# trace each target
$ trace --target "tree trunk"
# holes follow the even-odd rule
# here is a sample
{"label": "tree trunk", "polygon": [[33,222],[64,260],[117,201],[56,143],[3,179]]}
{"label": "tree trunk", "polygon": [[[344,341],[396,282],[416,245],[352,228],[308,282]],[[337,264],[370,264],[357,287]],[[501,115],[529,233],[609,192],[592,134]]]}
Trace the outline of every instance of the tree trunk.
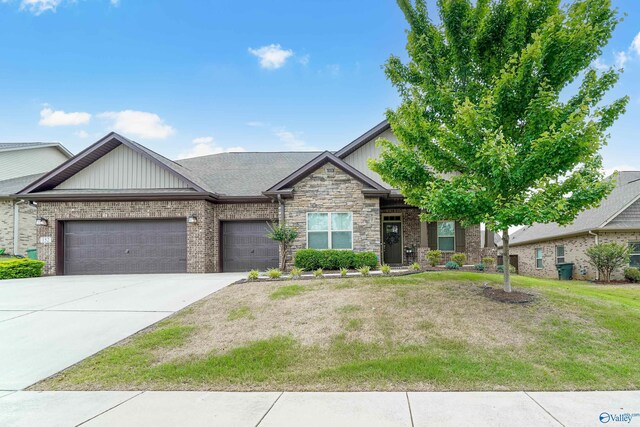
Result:
{"label": "tree trunk", "polygon": [[512,292],[510,277],[510,264],[509,241],[509,233],[508,229],[504,229],[502,237],[503,245],[503,263],[504,285],[504,291],[510,293]]}
{"label": "tree trunk", "polygon": [[281,246],[281,271],[284,272],[286,271],[287,257],[287,245],[283,242],[282,241]]}

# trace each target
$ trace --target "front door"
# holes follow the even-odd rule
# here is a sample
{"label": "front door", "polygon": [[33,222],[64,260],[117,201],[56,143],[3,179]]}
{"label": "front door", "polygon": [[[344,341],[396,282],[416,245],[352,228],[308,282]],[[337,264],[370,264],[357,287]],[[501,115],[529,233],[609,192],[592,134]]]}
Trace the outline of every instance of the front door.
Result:
{"label": "front door", "polygon": [[383,259],[385,264],[402,264],[402,224],[399,217],[385,217],[383,220]]}

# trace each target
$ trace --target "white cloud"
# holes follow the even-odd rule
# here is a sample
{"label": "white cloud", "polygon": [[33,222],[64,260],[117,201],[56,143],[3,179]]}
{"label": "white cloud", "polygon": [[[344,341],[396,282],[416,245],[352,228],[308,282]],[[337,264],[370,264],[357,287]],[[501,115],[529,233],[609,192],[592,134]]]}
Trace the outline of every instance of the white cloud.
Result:
{"label": "white cloud", "polygon": [[591,64],[594,69],[601,71],[605,71],[609,69],[609,67],[607,64],[603,63],[601,59],[600,58],[596,58],[596,60]]}
{"label": "white cloud", "polygon": [[188,150],[179,154],[177,159],[182,159],[203,156],[223,153],[228,152],[244,152],[247,150],[242,147],[237,146],[235,147],[223,148],[214,143],[214,138],[210,136],[205,137],[200,137],[193,139],[193,146]]}
{"label": "white cloud", "polygon": [[61,110],[54,110],[46,105],[40,112],[40,119],[39,124],[42,126],[56,127],[54,126],[76,126],[88,123],[91,118],[91,114],[84,112],[75,112],[67,113]]}
{"label": "white cloud", "polygon": [[640,31],[635,37],[632,42],[631,47],[630,45],[630,50],[635,51],[636,55],[640,55]]}
{"label": "white cloud", "polygon": [[298,61],[301,65],[306,66],[309,64],[310,60],[310,55],[308,54],[306,54],[301,57],[300,57]]}
{"label": "white cloud", "polygon": [[110,4],[115,7],[119,6],[120,4],[120,0],[110,0]]}
{"label": "white cloud", "polygon": [[134,136],[146,139],[164,139],[174,134],[175,132],[174,128],[164,122],[157,114],[148,112],[129,110],[115,112],[105,112],[98,115],[98,117],[112,122],[111,126],[115,131],[123,133],[127,136]]}
{"label": "white cloud", "polygon": [[282,49],[279,44],[273,44],[265,46],[256,49],[252,48],[247,49],[249,52],[260,59],[259,63],[262,68],[269,69],[278,69],[284,66],[288,58],[294,55],[294,51]]}
{"label": "white cloud", "polygon": [[265,124],[263,122],[257,121],[250,121],[246,123],[247,126],[252,127],[264,127]]}
{"label": "white cloud", "polygon": [[620,172],[621,171],[636,171],[640,170],[640,168],[632,166],[627,164],[622,164],[624,165],[614,166],[616,167],[606,168],[602,169],[602,173],[603,172],[605,176],[609,176],[613,174],[616,171]]}
{"label": "white cloud", "polygon": [[616,68],[623,68],[628,60],[629,60],[629,56],[626,52],[620,51],[615,53],[615,64]]}
{"label": "white cloud", "polygon": [[329,64],[331,65],[327,65],[326,68],[330,76],[336,77],[340,74],[341,68],[339,64]]}
{"label": "white cloud", "polygon": [[289,150],[298,151],[314,151],[318,150],[314,147],[308,146],[306,142],[301,137],[301,133],[299,132],[296,133],[289,131],[282,127],[273,129],[274,135],[278,137],[285,145]]}
{"label": "white cloud", "polygon": [[84,139],[89,137],[89,133],[88,132],[84,130],[79,130],[81,131],[74,132],[74,135],[80,138]]}
{"label": "white cloud", "polygon": [[57,7],[62,3],[62,0],[21,0],[20,9],[23,10],[27,10],[32,13],[39,15],[44,12],[49,11],[55,11]]}

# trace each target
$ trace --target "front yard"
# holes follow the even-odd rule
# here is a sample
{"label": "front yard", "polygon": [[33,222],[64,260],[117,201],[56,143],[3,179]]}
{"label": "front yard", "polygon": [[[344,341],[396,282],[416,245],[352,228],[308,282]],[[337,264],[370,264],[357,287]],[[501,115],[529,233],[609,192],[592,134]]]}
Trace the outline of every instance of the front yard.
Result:
{"label": "front yard", "polygon": [[516,288],[536,295],[536,302],[526,305],[496,303],[482,295],[484,284],[500,287],[501,275],[459,272],[432,272],[412,276],[237,284],[224,289],[186,309],[171,318],[33,387],[40,390],[139,390],[343,390],[601,390],[640,389],[640,285],[594,285],[581,282],[561,282],[516,276],[513,280]]}

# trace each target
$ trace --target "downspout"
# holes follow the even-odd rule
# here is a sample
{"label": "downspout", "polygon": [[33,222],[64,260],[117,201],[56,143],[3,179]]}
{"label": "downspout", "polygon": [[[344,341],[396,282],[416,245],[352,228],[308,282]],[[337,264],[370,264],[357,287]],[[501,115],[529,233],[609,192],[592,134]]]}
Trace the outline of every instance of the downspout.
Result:
{"label": "downspout", "polygon": [[[279,225],[284,227],[285,223],[285,206],[281,194],[277,194],[277,199],[279,206]],[[280,245],[280,251],[282,252],[280,255],[281,259],[280,264],[280,268],[284,269],[286,261],[285,245],[284,242]]]}
{"label": "downspout", "polygon": [[[591,230],[589,230],[588,233],[589,234],[594,236],[595,240],[595,245],[598,245],[599,243],[599,235]],[[599,281],[600,279],[600,277],[598,269],[596,269],[596,280]]]}
{"label": "downspout", "polygon": [[24,200],[17,200],[19,201],[14,201],[13,205],[14,209],[13,216],[13,254],[16,255],[18,254],[19,240],[19,205],[25,202]]}

